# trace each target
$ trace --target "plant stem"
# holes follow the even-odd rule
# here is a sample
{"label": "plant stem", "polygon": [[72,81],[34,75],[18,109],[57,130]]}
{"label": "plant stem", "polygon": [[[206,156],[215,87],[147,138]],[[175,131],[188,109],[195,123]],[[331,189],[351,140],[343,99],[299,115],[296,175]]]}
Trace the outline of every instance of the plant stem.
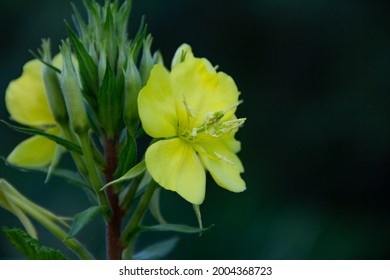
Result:
{"label": "plant stem", "polygon": [[148,186],[139,203],[136,209],[134,214],[129,222],[126,227],[124,231],[122,236],[122,240],[127,243],[133,239],[133,236],[137,234],[137,229],[139,225],[149,206],[150,201],[154,192],[158,185],[157,184],[153,179]]}
{"label": "plant stem", "polygon": [[[122,252],[124,247],[120,239],[121,233],[121,228],[122,220],[124,213],[119,206],[119,198],[113,186],[109,186],[111,187],[106,188],[106,195],[108,199],[112,214],[111,218],[106,224],[106,229],[107,259],[118,260],[122,259]],[[118,161],[118,156],[116,147],[117,143],[117,137],[112,138],[112,139],[105,137],[104,142],[104,155],[106,164],[104,170],[105,177],[106,183],[110,182],[114,180],[114,173],[117,167]]]}
{"label": "plant stem", "polygon": [[[84,156],[86,165],[91,183],[99,200],[99,205],[108,207],[108,202],[104,192],[101,191],[102,185],[100,178],[97,172],[93,158],[93,156],[91,146],[89,140],[88,133],[84,133],[84,134],[79,135],[80,140],[82,149]],[[110,220],[109,219],[109,215],[106,211],[103,215],[106,221]]]}

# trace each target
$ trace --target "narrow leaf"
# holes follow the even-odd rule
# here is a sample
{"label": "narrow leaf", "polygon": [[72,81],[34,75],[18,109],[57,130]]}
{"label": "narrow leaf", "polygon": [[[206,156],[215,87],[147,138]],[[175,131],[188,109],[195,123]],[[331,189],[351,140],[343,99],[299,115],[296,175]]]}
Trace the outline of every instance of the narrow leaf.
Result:
{"label": "narrow leaf", "polygon": [[123,175],[124,175],[127,170],[134,166],[136,160],[137,154],[137,145],[133,137],[128,133],[127,133],[125,142],[119,153],[118,166],[115,172],[114,177],[114,178],[118,178]]}
{"label": "narrow leaf", "polygon": [[58,165],[62,156],[65,151],[65,149],[64,147],[60,145],[56,145],[55,151],[53,159],[50,164],[48,168],[47,175],[45,180],[45,184],[46,183],[50,180],[51,176]]}
{"label": "narrow leaf", "polygon": [[178,242],[178,238],[176,237],[174,238],[168,239],[151,245],[143,250],[134,254],[133,259],[138,260],[142,260],[159,259],[166,256],[167,255],[172,251],[177,244]]}
{"label": "narrow leaf", "polygon": [[17,228],[11,229],[7,227],[3,227],[2,230],[8,239],[17,250],[28,258],[34,260],[63,260],[67,259],[60,251],[55,249],[44,246],[42,246],[38,240],[32,238],[32,237],[22,230]]}
{"label": "narrow leaf", "polygon": [[[77,172],[73,172],[69,170],[57,168],[53,170],[51,174],[58,177],[63,179],[69,183],[80,187],[86,188],[88,189],[89,187],[83,180]],[[4,161],[6,165],[11,167],[22,172],[39,172],[46,173],[48,172],[48,168],[44,167],[36,167],[32,168],[24,167],[13,165],[6,160],[6,158],[0,156],[0,158]]]}
{"label": "narrow leaf", "polygon": [[93,206],[77,214],[74,219],[73,223],[69,232],[68,235],[65,240],[68,239],[72,238],[78,234],[88,223],[92,221],[95,216],[99,213],[106,210],[106,208],[105,207],[97,206]]}
{"label": "narrow leaf", "polygon": [[98,72],[97,67],[91,56],[88,53],[84,46],[80,41],[77,36],[67,23],[65,23],[67,31],[73,47],[76,53],[77,58],[79,65],[79,70],[81,78],[84,97],[95,112],[97,105],[96,95],[98,91]]}
{"label": "narrow leaf", "polygon": [[206,228],[201,229],[181,224],[159,224],[161,225],[149,226],[140,226],[140,228],[139,228],[141,232],[143,231],[164,232],[176,232],[190,234],[197,234],[208,231],[208,230],[214,226],[215,225],[212,225]]}
{"label": "narrow leaf", "polygon": [[110,182],[105,185],[101,190],[103,190],[109,186],[117,183],[125,181],[130,180],[133,178],[134,178],[144,172],[145,172],[146,168],[145,161],[142,161],[136,165],[121,177],[118,179]]}
{"label": "narrow leaf", "polygon": [[161,188],[157,188],[153,194],[150,204],[149,209],[150,207],[150,211],[154,218],[161,224],[165,224],[166,222],[161,213],[160,204],[160,198]]}
{"label": "narrow leaf", "polygon": [[12,125],[3,120],[0,120],[3,123],[16,131],[31,135],[38,135],[43,136],[55,142],[60,145],[64,146],[67,150],[76,152],[80,154],[82,153],[81,148],[81,147],[67,140],[57,136],[50,134],[49,134],[42,130],[38,129],[30,128],[26,128]]}

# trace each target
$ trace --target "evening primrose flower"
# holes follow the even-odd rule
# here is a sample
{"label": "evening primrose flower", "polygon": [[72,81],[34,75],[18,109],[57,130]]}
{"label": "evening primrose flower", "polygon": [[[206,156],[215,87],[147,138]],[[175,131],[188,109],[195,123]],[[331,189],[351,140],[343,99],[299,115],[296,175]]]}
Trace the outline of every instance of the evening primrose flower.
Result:
{"label": "evening primrose flower", "polygon": [[189,46],[184,44],[177,51],[173,59],[171,72],[167,71],[162,65],[155,65],[152,70],[147,84],[141,91],[138,98],[139,113],[143,128],[147,134],[159,140],[151,145],[147,150],[145,156],[146,167],[155,181],[164,188],[176,192],[192,204],[199,205],[204,201],[206,180],[205,169],[207,169],[218,185],[230,191],[241,192],[246,189],[245,183],[240,176],[244,169],[242,163],[236,154],[240,149],[240,143],[234,137],[239,127],[244,123],[245,119],[237,119],[235,115],[236,108],[239,104],[239,93],[235,83],[231,77],[222,72],[217,72],[208,60],[194,57]]}
{"label": "evening primrose flower", "polygon": [[[35,59],[28,62],[24,65],[22,75],[18,78],[10,83],[6,91],[5,99],[7,108],[10,115],[13,120],[21,124],[35,128],[44,129],[46,133],[52,134],[58,136],[60,135],[60,129],[55,121],[49,106],[42,76],[42,64],[39,60]],[[42,136],[33,136],[17,145],[7,158],[8,162],[14,165],[28,167],[40,167],[45,166],[50,163],[54,156],[56,148],[56,143]]]}

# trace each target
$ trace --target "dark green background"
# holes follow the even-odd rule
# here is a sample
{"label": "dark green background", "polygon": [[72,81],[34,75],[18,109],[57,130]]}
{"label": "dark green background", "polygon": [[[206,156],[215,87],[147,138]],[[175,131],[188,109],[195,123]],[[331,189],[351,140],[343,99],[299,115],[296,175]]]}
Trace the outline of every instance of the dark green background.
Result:
{"label": "dark green background", "polygon": [[[161,50],[168,65],[176,48],[183,42],[191,44],[196,55],[206,57],[235,79],[244,100],[238,111],[238,116],[249,118],[237,136],[242,142],[241,158],[246,168],[247,191],[241,194],[233,194],[220,188],[210,180],[202,210],[205,225],[215,224],[214,228],[202,236],[181,236],[179,245],[169,257],[176,259],[390,259],[389,151],[390,37],[390,5],[388,1],[316,0],[259,0],[225,1],[139,0],[135,2],[130,23],[130,34],[134,34],[142,14],[146,15],[156,46]],[[39,48],[41,38],[50,36],[55,43],[66,36],[63,19],[70,20],[71,9],[68,1],[55,1],[1,0],[0,6],[1,49],[0,54],[0,119],[8,119],[2,96],[9,81],[19,76],[23,64],[32,57],[26,50]],[[87,202],[81,190],[56,179],[44,185],[44,175],[24,173],[8,168],[0,162],[0,177],[5,177],[29,197],[46,207],[62,215],[71,215],[87,208]],[[164,190],[162,200],[163,213],[169,221],[197,225],[191,206],[173,193]],[[103,223],[97,220],[79,236],[101,259],[104,255]],[[0,155],[6,156],[25,136],[0,125]],[[0,259],[21,258],[0,234]],[[38,227],[44,245],[61,248],[61,244],[42,228]],[[20,226],[14,217],[0,208],[0,225]],[[167,236],[148,234],[140,241],[139,246]],[[81,1],[75,0],[75,4],[80,7]]]}

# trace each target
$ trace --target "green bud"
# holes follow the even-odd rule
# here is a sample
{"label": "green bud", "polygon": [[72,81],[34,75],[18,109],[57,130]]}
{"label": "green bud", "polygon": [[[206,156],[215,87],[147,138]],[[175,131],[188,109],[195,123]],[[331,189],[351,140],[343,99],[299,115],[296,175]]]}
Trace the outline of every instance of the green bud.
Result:
{"label": "green bud", "polygon": [[84,133],[88,131],[89,127],[89,123],[86,110],[82,96],[82,94],[77,75],[72,61],[72,57],[69,42],[64,42],[61,48],[61,52],[63,57],[63,61],[61,77],[61,85],[64,95],[67,109],[71,126],[74,132],[79,135]]}
{"label": "green bud", "polygon": [[129,56],[127,68],[125,72],[125,84],[124,91],[125,89],[124,98],[125,96],[124,110],[123,114],[125,123],[130,133],[133,134],[138,125],[139,119],[137,101],[138,95],[141,88],[141,76],[136,66],[133,57],[132,52]]}
{"label": "green bud", "polygon": [[164,63],[162,55],[160,51],[159,50],[157,51],[153,54],[153,58],[154,64],[159,64],[164,65]]}
{"label": "green bud", "polygon": [[120,37],[117,41],[118,47],[118,57],[116,73],[121,73],[122,69],[125,69],[127,58],[127,50],[128,42],[124,40],[121,38]]}
{"label": "green bud", "polygon": [[100,56],[98,64],[98,71],[99,85],[101,85],[106,71],[107,63],[107,58],[106,53],[104,50],[100,55]]}
{"label": "green bud", "polygon": [[151,52],[152,36],[149,34],[146,38],[143,43],[143,50],[140,67],[140,73],[141,77],[142,85],[145,85],[149,77],[150,73],[151,70],[154,64],[154,61]]}
{"label": "green bud", "polygon": [[[62,126],[68,124],[68,115],[66,109],[65,101],[61,89],[57,75],[56,71],[47,65],[43,64],[42,72],[42,76],[47,97],[50,109],[55,120],[58,125]],[[50,40],[42,40],[42,58],[47,64],[52,64],[52,61],[50,49]]]}

